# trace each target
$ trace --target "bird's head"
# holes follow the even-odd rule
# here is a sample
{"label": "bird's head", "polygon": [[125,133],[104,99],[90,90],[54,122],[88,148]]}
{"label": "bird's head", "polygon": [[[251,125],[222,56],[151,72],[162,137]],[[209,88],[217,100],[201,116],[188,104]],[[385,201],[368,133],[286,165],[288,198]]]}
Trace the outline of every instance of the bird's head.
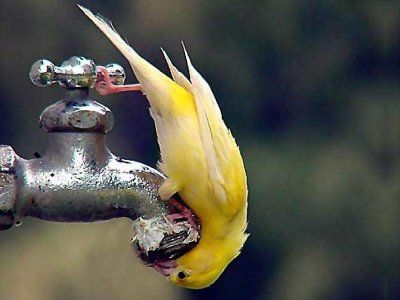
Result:
{"label": "bird's head", "polygon": [[[135,231],[136,238],[133,242],[134,248],[145,265],[152,267],[176,285],[188,288],[197,289],[203,288],[209,286],[218,278],[230,261],[226,261],[227,251],[223,246],[207,239],[197,239],[200,235],[201,231],[200,221],[184,203],[177,193],[169,200],[168,205],[171,214],[166,217],[167,225],[178,226],[175,228],[171,227],[172,231],[178,231],[187,226],[191,226],[190,232],[183,231],[173,235],[164,237],[157,249],[147,250],[142,247],[152,236],[144,237],[152,232],[151,230],[155,231],[155,227],[160,224],[158,219],[154,225],[151,221],[141,220],[140,225]],[[185,242],[190,238],[194,240],[189,243]]]}
{"label": "bird's head", "polygon": [[[179,286],[194,289],[199,289],[207,287],[217,280],[220,275],[233,257],[224,253],[221,252],[221,247],[214,246],[214,243],[200,240],[198,243],[193,243],[187,246],[178,245],[175,250],[157,250],[146,253],[136,245],[135,247],[139,254],[139,256],[146,265],[152,267],[161,274],[165,276],[166,279]],[[227,260],[227,257],[232,257],[231,259]],[[174,249],[175,247],[170,248]]]}
{"label": "bird's head", "polygon": [[167,277],[170,281],[179,286],[194,289],[199,289],[207,287],[217,280],[229,262],[227,262],[215,252],[205,250],[203,247],[196,247],[175,261],[175,267],[171,269]]}

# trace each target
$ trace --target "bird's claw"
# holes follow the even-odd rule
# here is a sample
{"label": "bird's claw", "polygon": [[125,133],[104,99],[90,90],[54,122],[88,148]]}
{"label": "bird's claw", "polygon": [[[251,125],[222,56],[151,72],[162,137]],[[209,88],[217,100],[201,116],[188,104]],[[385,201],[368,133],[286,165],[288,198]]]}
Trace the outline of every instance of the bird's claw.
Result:
{"label": "bird's claw", "polygon": [[125,85],[117,85],[113,84],[112,80],[106,68],[98,65],[97,70],[97,80],[95,86],[96,89],[101,96],[123,92],[137,91],[141,91],[141,85],[139,84]]}
{"label": "bird's claw", "polygon": [[199,226],[199,222],[191,210],[184,205],[178,200],[174,198],[172,198],[169,203],[175,207],[178,211],[177,213],[171,214],[167,216],[167,218],[171,223],[182,221],[182,219],[186,219],[193,228],[197,228],[197,230]]}

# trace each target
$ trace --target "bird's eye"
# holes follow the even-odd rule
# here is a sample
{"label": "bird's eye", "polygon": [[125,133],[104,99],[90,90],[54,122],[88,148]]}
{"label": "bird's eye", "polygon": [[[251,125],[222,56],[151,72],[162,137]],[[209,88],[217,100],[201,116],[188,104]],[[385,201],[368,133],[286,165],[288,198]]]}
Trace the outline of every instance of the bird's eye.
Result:
{"label": "bird's eye", "polygon": [[184,280],[187,276],[187,274],[185,272],[181,271],[177,273],[177,275],[180,280]]}

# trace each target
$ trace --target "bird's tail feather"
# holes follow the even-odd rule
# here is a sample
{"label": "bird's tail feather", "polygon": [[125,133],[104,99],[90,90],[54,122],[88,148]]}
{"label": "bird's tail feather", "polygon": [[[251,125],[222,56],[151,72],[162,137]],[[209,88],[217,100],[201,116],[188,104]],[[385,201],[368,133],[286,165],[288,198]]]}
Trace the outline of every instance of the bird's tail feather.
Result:
{"label": "bird's tail feather", "polygon": [[94,14],[89,10],[79,5],[78,6],[83,12],[109,39],[125,57],[129,62],[138,80],[141,84],[144,92],[148,97],[152,106],[159,107],[165,105],[170,105],[168,99],[170,99],[170,90],[172,86],[177,85],[168,77],[144,59],[130,46],[122,38],[116,31],[112,24],[102,16]]}

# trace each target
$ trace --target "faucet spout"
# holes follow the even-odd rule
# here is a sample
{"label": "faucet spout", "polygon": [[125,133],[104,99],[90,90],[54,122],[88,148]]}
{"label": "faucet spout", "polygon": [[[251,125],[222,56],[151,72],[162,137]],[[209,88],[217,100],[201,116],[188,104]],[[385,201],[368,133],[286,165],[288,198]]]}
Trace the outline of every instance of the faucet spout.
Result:
{"label": "faucet spout", "polygon": [[156,170],[137,162],[121,159],[111,154],[105,142],[107,136],[101,133],[59,132],[49,133],[50,140],[49,147],[43,157],[30,160],[17,159],[16,176],[17,174],[18,198],[15,208],[18,217],[30,216],[52,221],[69,222],[89,222],[105,220],[118,217],[127,217],[134,220],[140,217],[152,218],[157,215],[168,214],[167,205],[158,199],[157,191],[165,177]]}

